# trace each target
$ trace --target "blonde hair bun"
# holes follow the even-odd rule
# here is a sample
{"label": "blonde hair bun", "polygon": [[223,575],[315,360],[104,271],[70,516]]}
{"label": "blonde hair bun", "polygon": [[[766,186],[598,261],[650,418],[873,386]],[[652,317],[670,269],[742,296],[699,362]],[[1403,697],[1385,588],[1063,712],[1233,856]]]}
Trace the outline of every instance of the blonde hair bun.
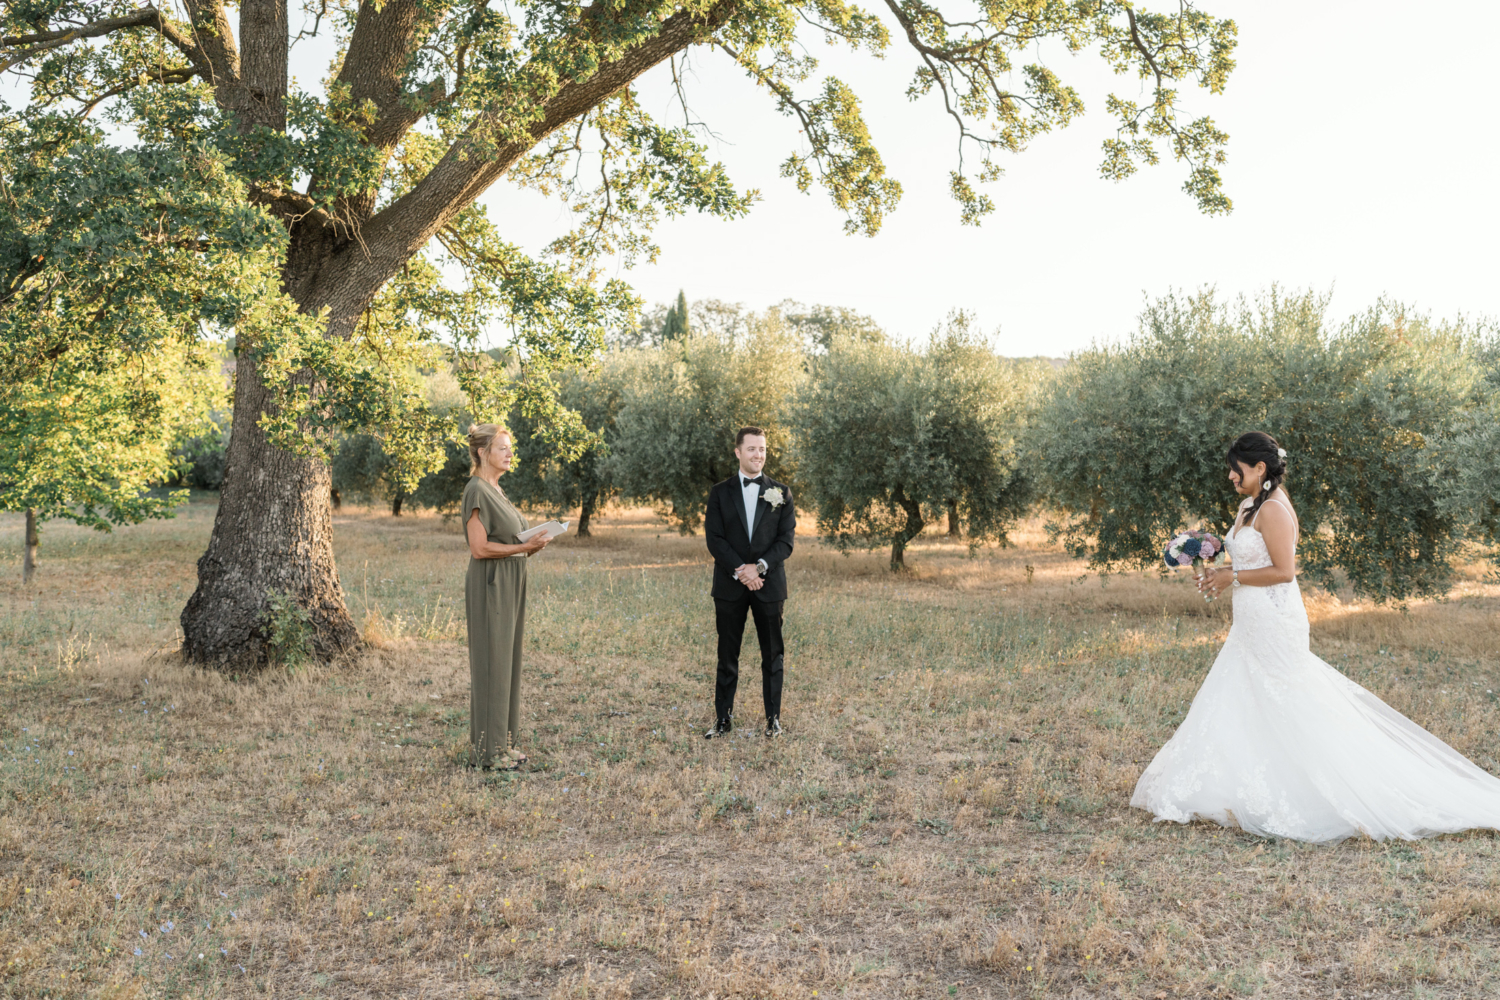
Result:
{"label": "blonde hair bun", "polygon": [[510,430],[502,425],[491,423],[473,424],[468,431],[468,442],[472,465],[470,474],[477,474],[481,466],[481,454],[492,446],[496,437],[502,435],[511,436]]}

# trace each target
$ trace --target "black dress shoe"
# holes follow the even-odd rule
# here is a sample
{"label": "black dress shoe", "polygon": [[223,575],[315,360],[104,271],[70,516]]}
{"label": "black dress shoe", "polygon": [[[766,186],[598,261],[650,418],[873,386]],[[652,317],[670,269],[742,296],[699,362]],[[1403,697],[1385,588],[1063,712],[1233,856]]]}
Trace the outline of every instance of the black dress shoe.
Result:
{"label": "black dress shoe", "polygon": [[731,717],[727,716],[717,720],[712,728],[703,735],[705,739],[727,736],[732,731],[732,722]]}
{"label": "black dress shoe", "polygon": [[765,736],[767,739],[780,737],[783,733],[779,720],[779,716],[773,716],[768,719],[765,732]]}

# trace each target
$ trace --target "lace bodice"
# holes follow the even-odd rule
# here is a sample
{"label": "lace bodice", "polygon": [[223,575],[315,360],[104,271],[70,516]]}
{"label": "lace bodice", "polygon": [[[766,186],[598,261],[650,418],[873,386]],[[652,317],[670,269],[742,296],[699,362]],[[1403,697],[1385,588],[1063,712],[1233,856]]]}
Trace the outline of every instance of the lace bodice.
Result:
{"label": "lace bodice", "polygon": [[[1243,630],[1249,628],[1271,628],[1281,632],[1305,649],[1308,644],[1308,622],[1298,583],[1293,581],[1260,587],[1244,585],[1233,589],[1234,628]],[[1263,536],[1253,525],[1236,525],[1224,540],[1235,570],[1243,571],[1265,568],[1274,564]]]}
{"label": "lace bodice", "polygon": [[1274,564],[1264,540],[1259,531],[1252,527],[1236,525],[1227,536],[1225,542],[1235,569],[1242,571],[1268,567]]}

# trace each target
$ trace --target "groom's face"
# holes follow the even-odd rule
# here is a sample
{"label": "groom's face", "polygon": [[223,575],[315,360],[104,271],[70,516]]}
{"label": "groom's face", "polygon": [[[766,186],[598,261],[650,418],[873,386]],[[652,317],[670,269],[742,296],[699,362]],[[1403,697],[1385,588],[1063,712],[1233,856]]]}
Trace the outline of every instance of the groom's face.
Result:
{"label": "groom's face", "polygon": [[735,453],[740,465],[741,471],[753,477],[759,475],[766,461],[767,454],[766,437],[758,435],[746,435],[735,449]]}

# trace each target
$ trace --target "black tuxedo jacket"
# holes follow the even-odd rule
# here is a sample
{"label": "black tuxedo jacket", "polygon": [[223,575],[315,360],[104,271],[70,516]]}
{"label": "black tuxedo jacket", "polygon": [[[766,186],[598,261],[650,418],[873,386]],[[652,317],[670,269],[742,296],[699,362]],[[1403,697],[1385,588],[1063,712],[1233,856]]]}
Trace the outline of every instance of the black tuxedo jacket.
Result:
{"label": "black tuxedo jacket", "polygon": [[[715,486],[709,492],[704,524],[707,546],[715,562],[711,594],[716,599],[735,600],[749,594],[760,601],[768,603],[786,601],[788,592],[784,562],[793,552],[795,529],[794,499],[786,486],[767,477],[756,505],[754,523],[747,526],[739,472]],[[752,592],[734,577],[734,570],[744,564],[753,565],[763,559],[768,567],[760,590]],[[773,509],[764,498],[765,490],[780,487],[785,502]]]}

